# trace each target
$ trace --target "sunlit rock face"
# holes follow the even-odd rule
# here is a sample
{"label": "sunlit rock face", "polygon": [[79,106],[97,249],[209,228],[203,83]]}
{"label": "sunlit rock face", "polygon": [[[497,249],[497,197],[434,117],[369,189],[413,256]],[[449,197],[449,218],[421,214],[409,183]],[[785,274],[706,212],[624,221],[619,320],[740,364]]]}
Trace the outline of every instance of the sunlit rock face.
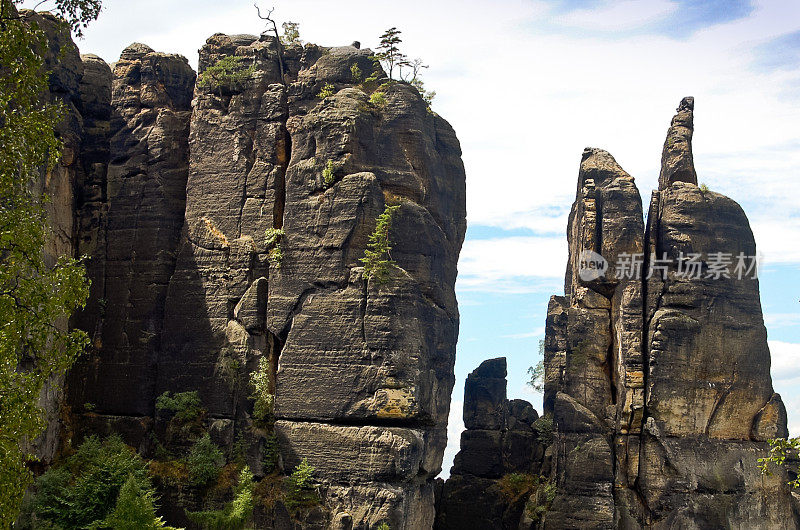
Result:
{"label": "sunlit rock face", "polygon": [[[143,454],[152,455],[160,443],[186,445],[187,440],[173,437],[171,418],[156,408],[156,398],[165,392],[198,392],[204,409],[203,426],[226,454],[243,447],[249,465],[259,479],[267,440],[274,431],[280,451],[279,465],[287,473],[305,458],[314,468],[323,502],[301,522],[306,526],[430,528],[434,519],[434,479],[442,466],[459,318],[454,289],[457,262],[466,227],[464,170],[458,140],[449,124],[429,108],[416,89],[405,83],[381,84],[388,80],[365,49],[277,43],[269,36],[215,34],[201,48],[198,76],[181,56],[157,52],[142,44],[131,44],[111,69],[94,56],[84,56],[84,80],[76,97],[92,120],[78,158],[87,168],[74,234],[83,252],[91,256],[92,300],[75,322],[93,336],[92,349],[69,376],[70,429],[77,441],[86,434],[118,432]],[[388,206],[396,206],[389,231],[392,264],[385,284],[365,276],[361,260],[378,218]],[[275,412],[268,429],[254,424],[250,377],[265,359],[269,372]],[[181,506],[188,494],[166,487],[161,508],[172,524],[187,525]],[[247,72],[242,80],[218,79],[203,74],[225,58]],[[281,527],[287,509],[256,509],[257,527]],[[382,101],[369,101],[376,88],[385,94]],[[279,257],[268,234],[278,235]],[[373,73],[378,81],[362,84]]]}
{"label": "sunlit rock face", "polygon": [[[564,296],[553,296],[548,309],[545,355],[545,412],[553,414],[556,426],[554,471],[558,486],[558,494],[543,522],[545,528],[791,528],[797,527],[785,475],[763,476],[756,465],[769,449],[764,440],[787,435],[785,409],[771,382],[769,353],[759,299],[758,282],[749,268],[757,250],[745,213],[732,199],[698,187],[691,149],[694,100],[685,97],[673,119],[665,142],[658,190],[653,193],[644,229],[639,195],[632,178],[605,152],[587,148],[581,162],[578,190],[568,228],[570,256]],[[585,250],[599,254],[609,262],[605,276],[596,278],[586,272]],[[641,272],[631,270],[639,255]]]}

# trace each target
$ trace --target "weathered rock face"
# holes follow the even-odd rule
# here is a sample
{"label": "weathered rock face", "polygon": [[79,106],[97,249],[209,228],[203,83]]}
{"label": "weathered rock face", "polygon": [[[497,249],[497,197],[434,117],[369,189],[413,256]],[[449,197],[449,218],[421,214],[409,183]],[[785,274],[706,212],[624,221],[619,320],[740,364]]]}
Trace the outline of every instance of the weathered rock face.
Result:
{"label": "weathered rock face", "polygon": [[[450,477],[442,484],[437,500],[436,529],[480,528],[485,529],[517,529],[528,518],[523,509],[536,501],[537,493],[531,484],[540,482],[540,474],[548,474],[549,459],[545,454],[541,425],[537,424],[538,414],[529,402],[522,400],[506,400],[506,358],[498,358],[485,361],[467,377],[464,394],[464,422],[467,429],[462,433],[460,452],[456,455]],[[518,490],[513,489],[513,480],[526,484]]]}
{"label": "weathered rock face", "polygon": [[[564,296],[553,296],[548,309],[545,351],[545,413],[553,415],[557,427],[553,468],[559,491],[544,521],[544,528],[796,528],[785,475],[762,476],[756,461],[767,453],[765,439],[786,436],[786,413],[779,396],[773,392],[769,371],[769,353],[759,299],[758,282],[748,270],[756,248],[745,214],[732,199],[698,188],[691,150],[693,99],[682,100],[665,142],[659,190],[653,193],[646,232],[642,227],[639,195],[632,179],[603,151],[586,149],[581,165],[578,190],[568,229],[570,255]],[[597,277],[587,265],[587,250],[602,255],[610,265],[604,276]],[[719,272],[727,258],[726,273]]]}
{"label": "weathered rock face", "polygon": [[[155,410],[155,398],[165,392],[198,391],[205,411],[203,426],[228,455],[241,445],[256,476],[260,477],[270,429],[277,437],[281,466],[287,473],[304,458],[314,466],[323,506],[302,523],[310,527],[372,528],[386,521],[392,528],[431,528],[434,518],[434,477],[441,469],[459,318],[454,291],[457,259],[465,232],[465,180],[459,145],[451,126],[428,108],[414,87],[400,83],[383,85],[385,104],[371,103],[368,94],[379,87],[360,84],[353,71],[372,72],[371,50],[291,45],[278,47],[272,37],[216,34],[200,49],[200,83],[183,57],[155,52],[141,43],[127,47],[112,71],[96,57],[85,56],[78,101],[85,115],[73,234],[81,252],[91,255],[92,300],[74,322],[94,336],[92,350],[69,374],[70,423],[77,440],[85,434],[119,432],[128,443],[150,456],[172,427],[170,417]],[[380,213],[396,204],[389,233],[393,263],[387,283],[366,277],[360,260]],[[249,378],[265,358],[274,395],[274,425],[255,425]],[[202,78],[206,69],[231,56],[245,74],[241,79]],[[161,499],[164,512],[173,524],[186,525],[176,492],[167,491]],[[263,528],[290,524],[285,507],[257,515],[256,524]],[[317,94],[329,83],[334,93],[322,100]]]}

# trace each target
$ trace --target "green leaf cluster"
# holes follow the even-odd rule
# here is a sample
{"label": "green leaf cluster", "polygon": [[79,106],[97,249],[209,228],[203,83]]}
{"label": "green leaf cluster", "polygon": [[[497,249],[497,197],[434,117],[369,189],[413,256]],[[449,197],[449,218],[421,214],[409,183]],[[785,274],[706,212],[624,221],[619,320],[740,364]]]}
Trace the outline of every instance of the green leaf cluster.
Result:
{"label": "green leaf cluster", "polygon": [[[30,507],[31,513],[37,521],[50,523],[61,528],[106,528],[100,524],[119,509],[118,514],[131,510],[131,504],[153,504],[155,494],[147,474],[147,465],[135,451],[123,443],[116,434],[101,442],[96,436],[90,436],[80,445],[75,454],[66,459],[59,465],[53,467],[36,480],[35,494]],[[129,483],[125,498],[120,495],[122,487]],[[144,500],[132,500],[132,496],[144,497]]]}
{"label": "green leaf cluster", "polygon": [[236,530],[243,529],[252,518],[254,506],[254,486],[252,473],[245,467],[241,472],[234,490],[234,498],[221,509],[217,510],[209,510],[196,512],[186,511],[186,516],[191,522],[201,525],[203,529],[216,530]]}
{"label": "green leaf cluster", "polygon": [[172,530],[177,529],[166,525],[162,518],[156,515],[155,494],[152,489],[144,488],[141,482],[130,476],[120,490],[114,509],[104,519],[89,526],[90,529],[137,530],[153,530],[157,529]]}
{"label": "green leaf cluster", "polygon": [[335,176],[336,168],[332,160],[328,160],[326,166],[323,170],[322,174],[324,186],[327,188],[333,185],[335,180]]}
{"label": "green leaf cluster", "polygon": [[333,84],[328,82],[324,84],[318,95],[319,99],[324,99],[332,96],[336,94],[336,89]]}
{"label": "green leaf cluster", "polygon": [[391,247],[389,236],[389,232],[391,227],[393,216],[400,207],[400,205],[387,206],[384,208],[384,212],[377,217],[375,229],[369,237],[369,241],[364,256],[360,261],[363,263],[365,276],[376,281],[379,285],[388,281],[390,270],[395,264],[390,255]]}
{"label": "green leaf cluster", "polygon": [[[787,458],[797,458],[800,451],[800,437],[796,437],[785,439],[769,439],[770,451],[767,457],[758,459],[759,468],[764,475],[771,475],[771,466],[783,467],[786,468],[790,466],[787,463]],[[800,488],[800,469],[786,469],[793,472],[796,478],[788,483],[794,488]]]}
{"label": "green leaf cluster", "polygon": [[274,402],[274,396],[271,391],[272,382],[271,379],[269,361],[267,357],[262,356],[257,369],[251,373],[250,380],[253,390],[251,397],[254,401],[253,417],[260,423],[266,423],[272,418]]}
{"label": "green leaf cluster", "polygon": [[301,42],[299,28],[299,23],[290,21],[282,22],[283,35],[281,37],[281,42],[286,45],[295,44],[300,44]]}
{"label": "green leaf cluster", "polygon": [[312,506],[319,503],[320,499],[315,487],[313,476],[315,470],[304,457],[291,474],[286,480],[285,505],[289,510],[296,511],[305,507]]}
{"label": "green leaf cluster", "polygon": [[212,89],[216,88],[221,96],[223,87],[233,90],[241,90],[248,79],[255,70],[255,64],[251,64],[248,68],[244,64],[248,59],[240,56],[227,56],[221,58],[213,65],[206,68],[198,77],[197,84],[200,88],[207,88]]}
{"label": "green leaf cluster", "polygon": [[168,391],[166,391],[156,398],[156,409],[160,411],[166,411],[174,413],[177,420],[183,422],[189,422],[197,420],[206,412],[202,406],[198,391],[193,391],[177,393],[173,395]]}
{"label": "green leaf cluster", "polygon": [[[36,438],[45,425],[44,415],[37,402],[44,383],[65,373],[89,341],[82,331],[67,331],[66,320],[76,308],[82,307],[88,295],[88,283],[81,263],[69,256],[46,258],[44,248],[51,234],[44,207],[47,199],[37,190],[44,173],[55,171],[62,145],[55,130],[64,117],[63,105],[48,103],[44,98],[49,90],[43,55],[47,48],[45,35],[34,23],[28,24],[17,15],[15,8],[21,1],[0,0],[0,492],[0,527],[10,526],[16,518],[24,491],[32,478],[24,463],[32,457],[21,450],[21,444]],[[93,0],[56,0],[53,11],[64,16],[67,25],[77,33],[99,13],[100,2]]]}
{"label": "green leaf cluster", "polygon": [[189,475],[189,483],[196,486],[204,486],[217,479],[225,461],[222,451],[212,442],[208,433],[206,433],[193,444],[186,459]]}
{"label": "green leaf cluster", "polygon": [[547,446],[552,444],[554,437],[554,423],[552,415],[546,414],[534,421],[532,427],[536,434],[537,441],[541,444]]}

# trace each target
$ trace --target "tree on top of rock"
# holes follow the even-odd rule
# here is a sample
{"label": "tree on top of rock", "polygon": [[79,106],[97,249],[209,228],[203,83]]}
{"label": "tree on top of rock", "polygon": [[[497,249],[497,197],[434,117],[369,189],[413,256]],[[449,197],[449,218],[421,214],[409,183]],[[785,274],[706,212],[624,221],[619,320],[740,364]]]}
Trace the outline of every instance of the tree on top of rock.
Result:
{"label": "tree on top of rock", "polygon": [[378,52],[376,56],[386,67],[388,71],[389,79],[393,81],[393,72],[395,67],[409,66],[406,55],[401,52],[397,46],[403,41],[398,35],[402,32],[395,27],[391,27],[382,34],[380,43],[377,47]]}

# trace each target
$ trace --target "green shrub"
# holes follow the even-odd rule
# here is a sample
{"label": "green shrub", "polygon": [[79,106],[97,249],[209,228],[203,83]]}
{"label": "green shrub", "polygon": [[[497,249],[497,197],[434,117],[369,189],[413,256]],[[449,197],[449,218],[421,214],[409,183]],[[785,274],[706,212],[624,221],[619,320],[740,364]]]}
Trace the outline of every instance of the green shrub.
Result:
{"label": "green shrub", "polygon": [[368,243],[364,258],[360,260],[364,266],[364,273],[366,277],[373,279],[380,284],[384,283],[388,280],[390,268],[395,265],[390,255],[391,247],[389,239],[389,233],[394,213],[400,208],[400,205],[386,206],[383,213],[378,216],[376,220],[376,226],[372,234],[370,234]]}
{"label": "green shrub", "polygon": [[369,99],[370,103],[377,107],[382,108],[386,105],[387,101],[386,100],[385,93],[381,91],[376,91],[371,94]]}
{"label": "green shrub", "polygon": [[[101,442],[96,436],[90,436],[80,445],[75,454],[64,460],[62,464],[53,467],[37,479],[34,496],[30,504],[31,512],[36,518],[61,528],[85,528],[106,518],[115,506],[122,487],[128,482],[135,483],[129,487],[153,500],[154,491],[147,475],[147,464],[115,434]],[[125,494],[131,496],[130,491]]]}
{"label": "green shrub", "polygon": [[198,76],[197,85],[201,88],[217,88],[221,96],[223,87],[228,87],[232,89],[239,89],[243,88],[245,82],[256,69],[254,64],[249,67],[243,65],[247,58],[234,56],[227,56],[220,59],[213,65],[208,67]]}
{"label": "green shrub", "polygon": [[317,96],[322,99],[333,96],[336,92],[335,86],[330,83],[325,83]]}
{"label": "green shrub", "polygon": [[149,530],[154,529],[177,530],[172,527],[166,526],[162,518],[156,515],[155,506],[155,495],[152,489],[142,488],[142,484],[131,475],[121,488],[113,510],[102,521],[94,523],[87,528],[94,529],[135,530]]}
{"label": "green shrub", "polygon": [[269,359],[263,355],[259,361],[258,369],[251,373],[250,380],[253,390],[251,397],[254,401],[253,417],[259,422],[264,423],[268,422],[272,417],[274,402],[274,396],[271,392],[271,371]]}
{"label": "green shrub", "polygon": [[700,183],[699,188],[701,192],[705,193],[710,191],[708,187],[705,183]]}
{"label": "green shrub", "polygon": [[510,501],[514,501],[522,496],[531,492],[538,486],[540,480],[538,476],[521,473],[510,473],[502,477],[499,482],[500,490],[503,495]]}
{"label": "green shrub", "polygon": [[156,401],[156,410],[163,411],[173,412],[179,421],[188,422],[199,419],[205,412],[201,404],[199,394],[195,391],[176,393],[173,396],[168,390],[159,396]]}
{"label": "green shrub", "polygon": [[332,186],[334,182],[335,178],[335,173],[336,169],[334,164],[332,160],[328,160],[326,166],[323,170],[322,175],[324,184],[326,188]]}
{"label": "green shrub", "polygon": [[363,79],[363,74],[361,70],[355,62],[350,68],[352,78],[354,83],[361,83]]}
{"label": "green shrub", "polygon": [[280,452],[277,437],[273,434],[271,434],[266,437],[263,448],[263,454],[262,461],[264,474],[268,474],[276,470],[277,468]]}
{"label": "green shrub", "polygon": [[285,234],[284,230],[277,228],[268,228],[265,232],[265,244],[268,248],[273,246],[279,243],[281,239]]}
{"label": "green shrub", "polygon": [[321,502],[314,486],[313,478],[314,468],[304,458],[291,474],[286,480],[285,504],[288,509],[294,511],[317,504]]}
{"label": "green shrub", "polygon": [[245,467],[241,472],[234,490],[234,498],[221,509],[195,512],[186,511],[186,516],[191,522],[201,525],[203,529],[216,530],[234,530],[243,529],[252,517],[254,508],[253,495],[254,487],[252,473]]}
{"label": "green shrub", "polygon": [[282,266],[282,262],[283,256],[282,249],[279,242],[276,246],[269,250],[268,255],[268,260],[271,266],[275,268],[276,270],[280,270]]}
{"label": "green shrub", "polygon": [[391,530],[391,529],[388,523],[384,522],[382,522],[377,528],[376,530]]}
{"label": "green shrub", "polygon": [[191,448],[186,461],[188,467],[189,477],[189,483],[198,486],[204,486],[217,479],[224,464],[224,457],[222,451],[211,440],[207,432],[204,436],[197,440]]}
{"label": "green shrub", "polygon": [[543,445],[548,446],[552,444],[554,435],[554,423],[551,415],[547,414],[542,416],[535,421],[532,426],[536,434],[536,437],[539,443]]}
{"label": "green shrub", "polygon": [[545,513],[549,510],[555,498],[557,491],[556,484],[551,481],[540,483],[534,494],[531,495],[531,499],[526,504],[525,509],[529,517],[535,521],[540,520]]}

